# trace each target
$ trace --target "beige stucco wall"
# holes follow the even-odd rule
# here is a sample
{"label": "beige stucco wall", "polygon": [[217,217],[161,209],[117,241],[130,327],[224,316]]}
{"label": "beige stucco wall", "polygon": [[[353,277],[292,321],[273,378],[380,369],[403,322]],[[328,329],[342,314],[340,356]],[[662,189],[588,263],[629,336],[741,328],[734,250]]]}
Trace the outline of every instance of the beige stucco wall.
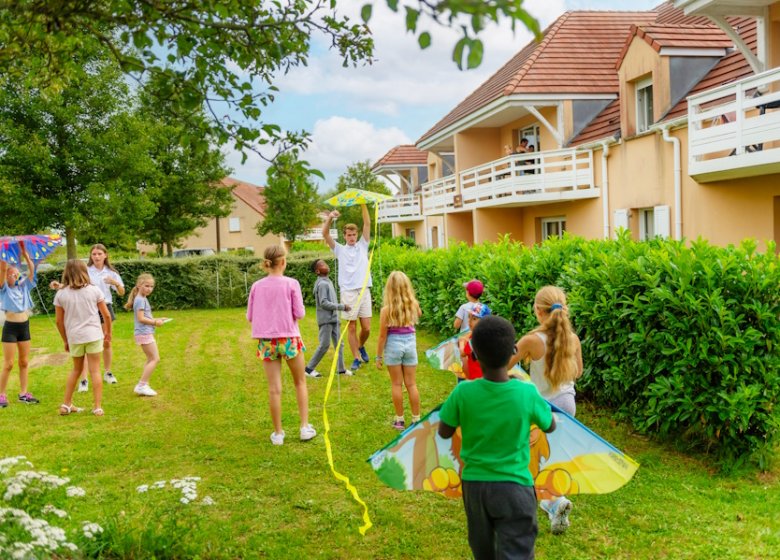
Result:
{"label": "beige stucco wall", "polygon": [[427,160],[428,172],[428,180],[430,181],[443,177],[442,173],[443,165],[442,160],[436,153],[429,151]]}
{"label": "beige stucco wall", "polygon": [[424,221],[420,220],[418,221],[407,221],[392,224],[392,233],[393,237],[404,236],[409,236],[407,230],[414,230],[415,241],[419,245],[425,247],[426,245],[426,239]]}
{"label": "beige stucco wall", "polygon": [[445,215],[446,225],[446,231],[447,243],[456,242],[464,242],[468,244],[474,244],[474,231],[472,213],[471,211],[452,213]]}
{"label": "beige stucco wall", "polygon": [[[447,239],[445,228],[445,220],[443,215],[439,215],[437,216],[431,216],[427,218],[427,230],[425,233],[425,239],[421,239],[421,245],[427,248],[437,248],[446,247]],[[430,232],[436,228],[436,233],[441,232],[441,243]],[[431,235],[430,243],[428,243],[428,236]]]}
{"label": "beige stucco wall", "polygon": [[669,85],[669,58],[661,56],[641,38],[634,37],[618,70],[620,85],[621,127],[625,137],[633,136],[636,132],[636,106],[635,81],[652,76],[653,88],[653,111],[656,118],[664,114],[669,110],[671,102],[670,97],[671,93]]}
{"label": "beige stucco wall", "polygon": [[523,240],[523,220],[522,211],[518,211],[518,208],[485,208],[473,210],[474,238],[474,243],[493,242],[498,241],[499,237],[508,234],[515,240]]}
{"label": "beige stucco wall", "polygon": [[499,128],[472,128],[455,135],[455,152],[456,168],[457,172],[495,160],[503,156],[500,140]]}
{"label": "beige stucco wall", "polygon": [[600,238],[602,232],[601,199],[590,199],[574,201],[530,206],[522,208],[522,236],[519,240],[528,246],[541,242],[541,218],[565,217],[567,232],[590,239]]}

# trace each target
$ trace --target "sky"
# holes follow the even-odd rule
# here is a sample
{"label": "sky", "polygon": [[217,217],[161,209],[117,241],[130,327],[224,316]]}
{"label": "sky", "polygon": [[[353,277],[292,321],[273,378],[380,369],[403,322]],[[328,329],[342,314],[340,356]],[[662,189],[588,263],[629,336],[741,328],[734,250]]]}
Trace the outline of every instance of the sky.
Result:
{"label": "sky", "polygon": [[[432,46],[420,51],[415,36],[405,33],[404,15],[391,12],[383,0],[375,0],[370,26],[375,42],[375,61],[373,65],[350,68],[342,68],[340,57],[315,38],[308,66],[294,69],[274,82],[279,89],[275,103],[264,111],[263,122],[272,122],[287,130],[308,130],[311,134],[311,142],[303,158],[326,175],[324,180],[317,179],[319,192],[330,190],[349,165],[361,161],[375,162],[397,144],[412,144],[531,40],[531,35],[520,23],[513,34],[508,21],[488,27],[481,35],[485,48],[482,64],[475,70],[459,71],[451,58],[452,49],[460,34],[426,23],[420,27],[430,31],[433,37]],[[525,0],[525,7],[545,28],[566,10],[648,10],[659,4],[662,0]],[[261,186],[265,184],[268,163],[253,153],[242,165],[241,154],[225,147],[226,164],[233,169],[231,176]],[[339,9],[359,21],[359,9],[368,0],[338,0]]]}

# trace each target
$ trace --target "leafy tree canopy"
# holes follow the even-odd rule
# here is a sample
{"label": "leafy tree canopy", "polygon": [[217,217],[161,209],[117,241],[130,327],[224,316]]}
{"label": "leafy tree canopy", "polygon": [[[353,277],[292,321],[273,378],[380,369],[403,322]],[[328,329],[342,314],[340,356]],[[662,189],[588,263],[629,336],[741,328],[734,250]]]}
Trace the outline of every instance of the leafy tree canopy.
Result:
{"label": "leafy tree canopy", "polygon": [[263,193],[266,204],[265,219],[257,225],[258,234],[263,235],[270,233],[284,235],[287,240],[291,242],[303,234],[306,229],[317,223],[317,214],[321,206],[316,188],[310,180],[311,173],[322,176],[320,173],[309,168],[307,162],[298,160],[294,153],[286,153],[278,156],[267,172],[267,185]]}
{"label": "leafy tree canopy", "polygon": [[[361,11],[362,21],[353,21],[339,12],[339,0],[218,0],[0,0],[0,74],[56,92],[64,89],[80,68],[78,54],[99,46],[108,50],[126,74],[151,83],[155,96],[165,100],[176,115],[194,114],[205,106],[216,118],[200,123],[213,132],[219,145],[232,141],[238,150],[254,149],[271,142],[281,149],[306,142],[306,133],[283,132],[278,125],[263,121],[263,109],[275,100],[275,77],[294,67],[307,64],[313,38],[325,37],[347,66],[372,62],[373,42],[369,26],[375,2],[367,3]],[[405,15],[405,28],[416,36],[421,49],[432,44],[428,25],[459,26],[463,35],[453,49],[453,58],[459,67],[474,67],[482,61],[483,46],[478,37],[486,22],[507,18],[518,21],[539,35],[538,23],[523,9],[523,0],[384,0],[391,9]],[[205,130],[180,138],[185,143],[205,137]]]}
{"label": "leafy tree canopy", "polygon": [[[350,189],[359,189],[388,195],[392,194],[388,186],[372,173],[369,160],[353,163],[338,179],[336,186],[331,195]],[[347,223],[354,223],[362,228],[362,212],[359,206],[339,209],[341,215],[338,220],[339,230]],[[391,224],[380,224],[379,234],[384,237],[391,237]],[[373,234],[376,207],[370,204],[369,211],[372,222],[371,226]],[[343,236],[340,230],[339,237]]]}

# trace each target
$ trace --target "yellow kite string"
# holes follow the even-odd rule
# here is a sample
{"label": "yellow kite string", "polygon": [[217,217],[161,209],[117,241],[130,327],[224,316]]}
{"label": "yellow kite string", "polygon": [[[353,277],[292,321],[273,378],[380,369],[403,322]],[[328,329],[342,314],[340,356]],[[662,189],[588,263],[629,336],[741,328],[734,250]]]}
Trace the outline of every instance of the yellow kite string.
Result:
{"label": "yellow kite string", "polygon": [[[364,523],[359,529],[360,534],[364,535],[373,525],[370,518],[367,505],[360,497],[356,487],[352,485],[348,477],[342,474],[335,469],[332,446],[329,436],[330,426],[327,411],[327,405],[336,371],[338,355],[338,349],[342,344],[349,325],[348,321],[345,326],[341,331],[331,366],[325,391],[323,406],[323,413],[324,437],[328,461],[331,471],[336,479],[343,482],[355,501],[363,507],[363,519]],[[359,296],[357,301],[360,302],[367,287],[369,277],[375,248],[370,251],[368,261],[368,265]],[[375,240],[377,239],[378,231],[378,208],[375,203]]]}

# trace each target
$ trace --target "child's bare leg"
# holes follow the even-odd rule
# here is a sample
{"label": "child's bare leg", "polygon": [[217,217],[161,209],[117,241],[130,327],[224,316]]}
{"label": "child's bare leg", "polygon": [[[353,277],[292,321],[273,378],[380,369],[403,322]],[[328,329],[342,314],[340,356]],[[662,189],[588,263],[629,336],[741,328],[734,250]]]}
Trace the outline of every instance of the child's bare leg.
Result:
{"label": "child's bare leg", "polygon": [[91,354],[87,354],[86,359],[93,387],[92,388],[93,392],[94,406],[93,411],[102,407],[102,395],[103,385],[102,378],[100,374],[100,360],[101,352]]}
{"label": "child's bare leg", "polygon": [[113,355],[112,344],[109,340],[108,342],[104,340],[103,354],[103,361],[104,369],[107,373],[111,371],[112,359]]}
{"label": "child's bare leg", "polygon": [[295,386],[297,403],[301,422],[301,426],[308,426],[308,391],[306,383],[305,368],[304,370],[305,362],[303,352],[299,352],[295,357],[287,360],[288,367],[290,368]]}
{"label": "child's bare leg", "polygon": [[[141,345],[146,357],[146,361],[139,384],[148,384],[151,376],[160,360],[159,354],[156,342]],[[104,352],[104,358],[105,356],[105,350]]]}
{"label": "child's bare leg", "polygon": [[416,417],[420,416],[420,399],[418,389],[416,385],[416,365],[412,366],[402,366],[403,372],[403,381],[406,387],[410,404],[412,415]]}
{"label": "child's bare leg", "polygon": [[3,362],[2,371],[0,374],[0,394],[5,394],[11,371],[13,367],[16,351],[16,343],[4,342],[2,343],[3,349]]}
{"label": "child's bare leg", "polygon": [[399,418],[404,416],[403,405],[403,390],[404,378],[402,366],[400,365],[388,365],[387,367],[391,380],[392,385],[391,390],[392,400],[396,415]]}
{"label": "child's bare leg", "polygon": [[20,389],[19,394],[24,396],[28,391],[28,382],[29,360],[31,346],[31,342],[30,340],[17,343],[19,351],[19,357],[18,361],[20,384]]}
{"label": "child's bare leg", "polygon": [[282,389],[281,378],[281,359],[263,360],[263,365],[268,382],[269,406],[275,433],[280,434],[283,432],[281,418],[281,393]]}
{"label": "child's bare leg", "polygon": [[64,400],[64,404],[71,406],[74,392],[79,379],[79,377],[86,361],[84,356],[73,357],[73,368],[68,377],[66,383],[66,387]]}
{"label": "child's bare leg", "polygon": [[88,363],[86,359],[84,359],[83,362],[83,366],[81,370],[80,371],[80,381],[86,381],[88,377],[89,370],[88,367]]}

